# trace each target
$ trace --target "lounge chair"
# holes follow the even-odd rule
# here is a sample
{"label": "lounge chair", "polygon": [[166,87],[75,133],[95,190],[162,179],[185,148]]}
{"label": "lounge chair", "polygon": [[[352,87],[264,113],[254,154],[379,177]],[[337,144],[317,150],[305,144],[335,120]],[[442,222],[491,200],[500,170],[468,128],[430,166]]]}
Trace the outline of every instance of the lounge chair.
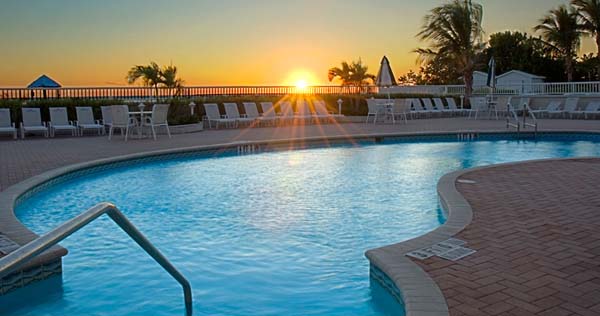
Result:
{"label": "lounge chair", "polygon": [[316,114],[316,118],[319,120],[324,119],[328,122],[335,123],[337,118],[343,117],[343,115],[339,114],[335,114],[332,112],[327,110],[327,106],[324,100],[315,100],[313,103],[315,110]]}
{"label": "lounge chair", "polygon": [[100,124],[100,121],[94,119],[93,112],[91,107],[76,107],[77,120],[75,124],[78,128],[80,136],[83,136],[86,129],[97,130],[99,136],[105,133],[104,125]]}
{"label": "lounge chair", "polygon": [[112,119],[111,110],[111,106],[101,106],[101,110],[102,118],[101,122],[105,127],[106,128],[110,128],[110,125],[112,125]]}
{"label": "lounge chair", "polygon": [[261,102],[262,116],[260,120],[261,121],[273,124],[273,125],[276,124],[279,119],[272,102]]}
{"label": "lounge chair", "polygon": [[461,115],[466,112],[465,111],[465,110],[461,108],[460,109],[457,107],[455,99],[451,97],[447,97],[446,100],[447,105],[448,103],[448,111],[450,111],[452,113],[457,113],[460,115]]}
{"label": "lounge chair", "polygon": [[394,99],[394,103],[391,109],[391,113],[392,121],[395,125],[396,121],[396,117],[398,117],[402,118],[405,124],[407,124],[407,113],[410,113],[411,107],[410,99]]}
{"label": "lounge chair", "polygon": [[308,102],[304,100],[298,100],[296,104],[296,109],[295,118],[296,120],[300,120],[303,124],[308,123],[306,122],[312,123],[315,118],[310,110]]}
{"label": "lounge chair", "polygon": [[411,101],[409,101],[411,105],[411,117],[412,119],[413,115],[419,115],[423,114],[428,115],[432,113],[428,110],[424,109],[420,99],[416,98],[412,98],[414,99],[408,99]]}
{"label": "lounge chair", "polygon": [[120,129],[122,136],[125,130],[124,140],[127,141],[129,133],[133,128],[137,126],[137,121],[129,115],[129,110],[127,105],[114,105],[110,107],[111,111],[112,124],[110,125],[108,139],[111,140],[113,134],[115,129]]}
{"label": "lounge chair", "polygon": [[439,110],[435,108],[430,98],[422,98],[421,100],[424,106],[425,110],[429,111],[429,113],[434,114],[440,114],[440,117],[442,113],[441,109]]}
{"label": "lounge chair", "polygon": [[151,132],[154,140],[156,140],[156,136],[155,127],[165,127],[167,132],[168,137],[171,138],[170,130],[168,124],[168,116],[169,104],[154,104],[152,110],[151,116],[144,116],[144,121],[141,126],[150,127]]}
{"label": "lounge chair", "polygon": [[60,130],[70,131],[72,136],[77,136],[77,127],[73,123],[73,122],[68,120],[67,109],[64,107],[49,107],[50,120],[49,125],[50,132],[50,136],[54,138],[56,131],[62,131]]}
{"label": "lounge chair", "polygon": [[243,102],[244,109],[245,113],[245,117],[253,120],[253,122],[258,122],[259,124],[264,121],[265,121],[258,111],[258,109],[256,103],[252,102]]}
{"label": "lounge chair", "polygon": [[22,121],[20,126],[21,132],[21,138],[24,139],[26,133],[33,132],[42,132],[46,138],[49,136],[49,131],[45,122],[42,122],[41,118],[40,109],[38,108],[22,108]]}
{"label": "lounge chair", "polygon": [[13,124],[11,120],[10,109],[6,108],[2,108],[1,110],[0,108],[0,133],[9,133],[13,134],[13,138],[17,140],[17,130],[14,123]]}
{"label": "lounge chair", "polygon": [[284,101],[280,103],[280,111],[279,116],[280,122],[284,124],[287,122],[293,122],[295,117],[291,102],[287,101]]}
{"label": "lounge chair", "polygon": [[235,126],[237,127],[239,123],[244,123],[250,125],[256,120],[252,118],[249,118],[246,114],[240,115],[238,107],[239,106],[235,103],[224,103],[224,106],[226,114],[227,119],[235,120]]}
{"label": "lounge chair", "polygon": [[237,121],[227,118],[227,115],[221,115],[219,111],[218,105],[215,103],[205,103],[204,105],[206,116],[205,114],[204,121],[208,122],[209,128],[212,128],[212,122],[216,123],[215,128],[219,128],[220,124],[225,124],[229,127]]}
{"label": "lounge chair", "polygon": [[600,101],[590,101],[583,110],[578,110],[569,112],[572,118],[574,114],[575,115],[583,115],[586,120],[588,115],[595,115],[593,116],[600,114]]}
{"label": "lounge chair", "polygon": [[564,119],[568,113],[571,118],[572,118],[572,114],[571,113],[576,111],[579,99],[580,98],[567,98],[566,102],[565,100],[565,105],[562,111],[552,112],[548,112],[551,114],[560,114]]}
{"label": "lounge chair", "polygon": [[441,112],[441,115],[445,114],[443,113],[448,113],[451,115],[455,112],[445,107],[442,99],[440,98],[433,98],[433,101],[435,106],[437,110]]}
{"label": "lounge chair", "polygon": [[561,103],[562,102],[557,100],[553,100],[549,102],[545,108],[535,109],[537,110],[531,110],[530,113],[532,113],[541,119],[545,113],[548,118],[552,114],[558,114],[562,113],[562,110],[560,109]]}

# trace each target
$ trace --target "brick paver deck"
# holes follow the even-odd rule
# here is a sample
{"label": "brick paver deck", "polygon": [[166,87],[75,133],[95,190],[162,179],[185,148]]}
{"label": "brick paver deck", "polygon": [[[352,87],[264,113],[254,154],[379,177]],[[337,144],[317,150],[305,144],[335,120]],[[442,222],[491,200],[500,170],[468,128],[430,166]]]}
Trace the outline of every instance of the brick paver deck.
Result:
{"label": "brick paver deck", "polygon": [[473,210],[473,222],[456,237],[468,241],[468,247],[476,249],[476,253],[457,262],[453,262],[434,257],[422,262],[414,260],[430,274],[440,287],[447,301],[451,315],[600,315],[600,159],[533,162],[484,169],[464,174],[461,179],[475,180],[476,184],[457,183],[457,188],[469,202]]}

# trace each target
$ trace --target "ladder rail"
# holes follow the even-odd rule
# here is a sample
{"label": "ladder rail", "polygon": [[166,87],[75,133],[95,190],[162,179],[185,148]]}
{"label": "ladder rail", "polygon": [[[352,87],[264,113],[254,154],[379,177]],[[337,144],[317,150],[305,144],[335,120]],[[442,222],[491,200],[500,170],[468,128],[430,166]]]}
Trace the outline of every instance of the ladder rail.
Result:
{"label": "ladder rail", "polygon": [[0,259],[0,278],[5,277],[39,254],[60,242],[104,214],[108,215],[111,219],[149,255],[183,287],[186,315],[192,315],[192,293],[190,283],[152,243],[138,230],[116,206],[110,203],[104,202],[98,204],[75,217],[65,222],[51,231],[35,239]]}

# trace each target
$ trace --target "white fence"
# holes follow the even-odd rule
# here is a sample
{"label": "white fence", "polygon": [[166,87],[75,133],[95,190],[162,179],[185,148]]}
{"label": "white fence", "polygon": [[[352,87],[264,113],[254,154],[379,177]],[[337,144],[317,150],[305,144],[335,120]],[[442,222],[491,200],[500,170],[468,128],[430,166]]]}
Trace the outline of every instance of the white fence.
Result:
{"label": "white fence", "polygon": [[[557,83],[545,83],[523,84],[514,83],[499,85],[493,90],[494,94],[515,95],[520,95],[524,94],[533,95],[554,95],[577,94],[600,94],[600,82],[559,82]],[[422,94],[445,95],[461,95],[465,93],[465,85],[415,85],[413,86],[398,86],[386,88],[380,88],[379,92],[383,94],[389,93],[392,94]],[[486,86],[473,86],[473,94],[479,94],[483,95],[491,93],[492,89]]]}

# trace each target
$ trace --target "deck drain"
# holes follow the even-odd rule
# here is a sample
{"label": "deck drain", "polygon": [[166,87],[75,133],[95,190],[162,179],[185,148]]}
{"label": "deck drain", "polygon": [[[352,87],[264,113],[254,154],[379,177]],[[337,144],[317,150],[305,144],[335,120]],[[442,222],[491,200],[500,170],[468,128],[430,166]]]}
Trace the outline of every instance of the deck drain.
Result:
{"label": "deck drain", "polygon": [[458,179],[457,181],[458,183],[469,184],[476,184],[477,182],[473,180],[463,179]]}
{"label": "deck drain", "polygon": [[407,256],[415,258],[420,260],[424,260],[433,256],[437,256],[444,259],[448,260],[455,261],[459,260],[476,252],[477,251],[466,247],[465,248],[466,242],[462,240],[454,238],[449,239],[444,241],[428,247],[412,251],[406,254]]}

